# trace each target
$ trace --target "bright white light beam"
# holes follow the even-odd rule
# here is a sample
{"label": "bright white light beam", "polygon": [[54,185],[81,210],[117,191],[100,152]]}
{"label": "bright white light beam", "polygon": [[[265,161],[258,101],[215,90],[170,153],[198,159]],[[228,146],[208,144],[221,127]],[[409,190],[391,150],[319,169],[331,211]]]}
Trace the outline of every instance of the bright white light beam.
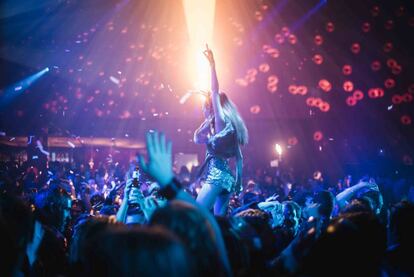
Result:
{"label": "bright white light beam", "polygon": [[214,50],[213,35],[216,0],[183,0],[183,5],[186,18],[188,33],[190,41],[190,48],[189,53],[190,57],[189,62],[189,68],[188,72],[192,75],[188,75],[195,80],[194,84],[196,89],[203,89],[201,90],[209,89],[209,82],[210,78],[209,65],[202,52],[207,42]]}

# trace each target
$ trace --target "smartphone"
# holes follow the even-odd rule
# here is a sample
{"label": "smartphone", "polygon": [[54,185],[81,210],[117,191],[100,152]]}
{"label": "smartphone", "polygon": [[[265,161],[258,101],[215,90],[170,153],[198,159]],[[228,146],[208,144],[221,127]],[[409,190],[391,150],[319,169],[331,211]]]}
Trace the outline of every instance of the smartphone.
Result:
{"label": "smartphone", "polygon": [[138,166],[137,165],[132,173],[132,179],[133,177],[132,185],[133,187],[137,187],[138,189],[139,185],[139,180],[140,174]]}

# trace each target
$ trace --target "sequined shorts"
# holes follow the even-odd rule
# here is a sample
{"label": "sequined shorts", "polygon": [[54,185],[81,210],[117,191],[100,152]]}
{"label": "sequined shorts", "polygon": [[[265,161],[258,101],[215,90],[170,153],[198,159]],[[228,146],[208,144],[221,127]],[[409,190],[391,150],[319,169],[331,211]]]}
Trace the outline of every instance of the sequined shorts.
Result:
{"label": "sequined shorts", "polygon": [[229,192],[233,192],[235,189],[235,179],[230,169],[227,161],[223,159],[216,159],[214,158],[209,162],[206,174],[206,178],[205,182],[213,185],[221,187]]}

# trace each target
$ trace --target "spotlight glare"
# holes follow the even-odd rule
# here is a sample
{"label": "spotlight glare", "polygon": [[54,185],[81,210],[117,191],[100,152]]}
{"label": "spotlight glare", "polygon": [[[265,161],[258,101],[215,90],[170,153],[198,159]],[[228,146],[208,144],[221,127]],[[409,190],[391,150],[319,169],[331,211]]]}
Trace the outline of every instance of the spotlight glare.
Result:
{"label": "spotlight glare", "polygon": [[189,53],[190,57],[189,62],[189,67],[192,77],[195,81],[195,85],[197,89],[209,89],[209,66],[202,52],[207,42],[212,47],[214,21],[215,15],[215,8],[216,0],[183,0],[183,4],[184,8],[187,26],[190,42],[190,49]]}
{"label": "spotlight glare", "polygon": [[281,156],[283,152],[283,150],[281,146],[282,145],[280,145],[276,143],[275,146],[275,150],[278,155]]}

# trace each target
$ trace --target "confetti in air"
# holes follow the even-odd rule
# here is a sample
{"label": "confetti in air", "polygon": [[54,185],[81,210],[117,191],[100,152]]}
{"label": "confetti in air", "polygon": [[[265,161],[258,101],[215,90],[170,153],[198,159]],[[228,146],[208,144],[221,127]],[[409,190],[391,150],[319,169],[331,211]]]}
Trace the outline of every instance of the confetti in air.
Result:
{"label": "confetti in air", "polygon": [[75,148],[75,144],[69,141],[67,141],[67,143],[70,147]]}
{"label": "confetti in air", "polygon": [[117,78],[113,76],[110,76],[109,78],[114,84],[119,85],[120,84],[120,80]]}
{"label": "confetti in air", "polygon": [[40,140],[38,140],[36,141],[37,147],[41,153],[47,156],[51,155],[50,154],[48,151],[44,150],[43,146]]}
{"label": "confetti in air", "polygon": [[207,92],[203,91],[189,91],[183,95],[180,99],[180,101],[179,99],[180,104],[184,104],[190,97],[194,95],[198,95],[207,96],[208,94]]}
{"label": "confetti in air", "polygon": [[32,139],[35,137],[32,135],[28,137],[30,138],[29,139],[27,144],[30,145],[32,143]]}
{"label": "confetti in air", "polygon": [[181,103],[179,104],[183,104],[191,97],[192,93],[190,92],[188,92],[181,97],[179,102]]}

